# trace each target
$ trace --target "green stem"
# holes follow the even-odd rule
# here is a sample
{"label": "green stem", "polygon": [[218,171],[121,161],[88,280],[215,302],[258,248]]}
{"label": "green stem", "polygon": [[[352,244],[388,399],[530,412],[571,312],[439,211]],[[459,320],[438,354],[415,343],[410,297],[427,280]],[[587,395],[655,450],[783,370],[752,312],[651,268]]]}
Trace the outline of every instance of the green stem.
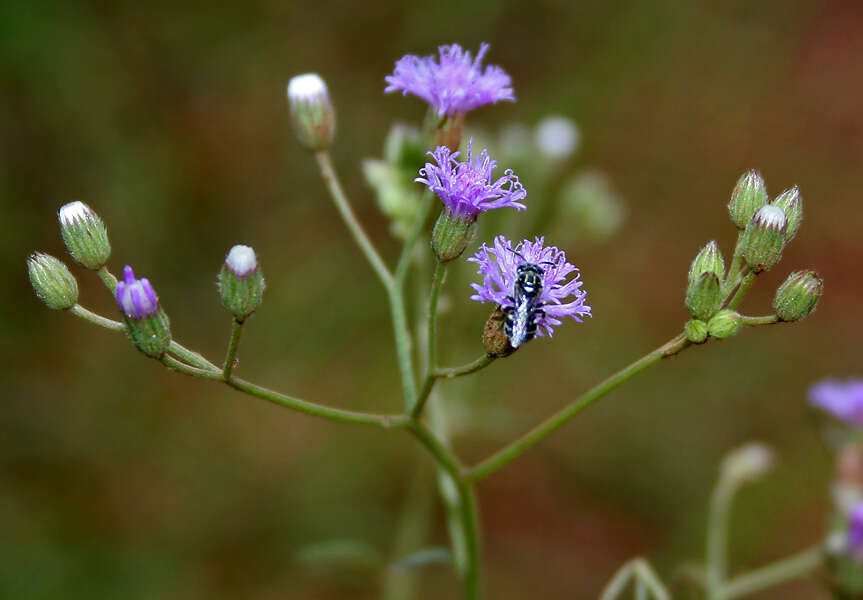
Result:
{"label": "green stem", "polygon": [[225,382],[229,386],[245,393],[291,409],[303,413],[333,421],[377,426],[385,429],[406,428],[410,426],[410,418],[401,415],[372,414],[328,407],[296,398],[262,387],[239,378],[234,377],[230,380]]}
{"label": "green stem", "polygon": [[754,271],[749,270],[748,268],[744,268],[742,279],[733,297],[728,303],[726,308],[734,310],[737,307],[747,294],[757,275]]}
{"label": "green stem", "polygon": [[173,370],[186,375],[214,380],[221,380],[222,376],[221,372],[208,369],[200,369],[186,364],[176,359],[168,354],[164,354],[160,360],[164,365]]}
{"label": "green stem", "polygon": [[426,377],[416,405],[411,415],[416,418],[422,411],[434,387],[436,381],[443,378],[450,379],[474,373],[486,367],[494,361],[496,357],[486,354],[468,364],[457,367],[449,368],[437,368]]}
{"label": "green stem", "polygon": [[405,408],[408,410],[416,404],[416,383],[414,377],[413,362],[411,354],[411,336],[408,328],[406,312],[403,295],[403,291],[400,286],[394,284],[388,287],[388,294],[396,344],[397,355],[401,377]]}
{"label": "green stem", "polygon": [[328,151],[320,151],[315,153],[323,180],[343,219],[353,237],[383,284],[388,289],[392,287],[393,277],[355,215],[335,173]]}
{"label": "green stem", "polygon": [[240,339],[244,323],[235,318],[232,322],[232,331],[222,373],[223,373],[223,379],[227,381],[231,379],[232,373],[234,367]]}
{"label": "green stem", "polygon": [[755,317],[751,316],[742,316],[742,324],[745,326],[756,326],[773,324],[780,323],[779,319],[777,315],[767,315],[763,316],[759,316]]}
{"label": "green stem", "polygon": [[742,241],[743,235],[740,231],[736,244],[732,260],[727,274],[725,278],[722,293],[723,297],[727,297],[737,284],[737,278],[743,265],[742,246]]}
{"label": "green stem", "polygon": [[462,479],[457,479],[457,485],[462,531],[465,537],[466,562],[464,572],[465,600],[478,600],[481,596],[480,559],[480,546],[477,504],[473,487],[471,483]]}
{"label": "green stem", "polygon": [[101,327],[114,331],[125,331],[125,326],[122,322],[109,319],[92,312],[78,304],[76,304],[68,310],[73,314],[90,322]]}
{"label": "green stem", "polygon": [[486,477],[510,462],[540,442],[594,402],[637,374],[663,359],[678,353],[690,345],[683,334],[679,334],[660,347],[624,368],[579,397],[561,410],[527,433],[482,462],[469,469],[466,474],[467,481],[477,481]]}
{"label": "green stem", "polygon": [[113,295],[114,293],[115,295],[118,281],[116,277],[108,270],[107,266],[103,266],[98,269],[97,273],[100,278]]}
{"label": "green stem", "polygon": [[728,520],[734,495],[737,489],[737,481],[727,476],[721,474],[712,494],[709,509],[706,545],[706,566],[705,581],[708,600],[718,600],[725,577],[727,568],[727,542]]}
{"label": "green stem", "polygon": [[823,550],[819,545],[796,554],[770,565],[732,579],[723,586],[718,596],[719,600],[731,600],[753,594],[785,582],[805,575],[823,564]]}
{"label": "green stem", "polygon": [[209,361],[200,354],[191,350],[172,340],[168,348],[168,352],[180,358],[190,364],[201,369],[208,370],[213,370],[221,372],[221,369]]}
{"label": "green stem", "polygon": [[445,264],[438,261],[432,279],[432,284],[427,313],[427,342],[426,373],[422,390],[417,400],[411,407],[410,414],[412,418],[418,418],[421,414],[428,398],[433,388],[436,377],[435,373],[437,357],[436,325],[437,319],[437,305],[440,292],[447,268]]}

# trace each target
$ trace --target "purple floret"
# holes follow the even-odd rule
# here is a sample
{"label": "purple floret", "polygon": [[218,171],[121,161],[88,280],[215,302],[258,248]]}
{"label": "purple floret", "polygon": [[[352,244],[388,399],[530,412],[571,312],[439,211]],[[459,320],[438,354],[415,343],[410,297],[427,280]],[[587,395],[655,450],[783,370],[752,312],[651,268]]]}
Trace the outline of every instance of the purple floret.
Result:
{"label": "purple floret", "polygon": [[472,138],[468,145],[466,162],[458,162],[459,152],[452,152],[445,146],[440,146],[434,151],[429,153],[438,164],[428,163],[419,172],[420,176],[414,181],[422,183],[439,196],[448,212],[457,218],[473,220],[482,212],[498,208],[511,207],[521,210],[527,207],[520,202],[528,195],[517,177],[509,168],[502,177],[493,182],[492,174],[496,166],[496,161],[492,160],[485,149],[477,156],[472,156]]}
{"label": "purple floret", "polygon": [[440,116],[464,113],[484,105],[504,100],[515,101],[510,76],[499,66],[486,66],[483,71],[481,63],[489,47],[488,43],[482,43],[475,59],[457,44],[439,47],[439,60],[433,55],[423,56],[407,55],[397,60],[393,74],[385,78],[387,85],[385,92],[401,91],[403,95],[412,94],[426,101]]}
{"label": "purple floret", "polygon": [[858,502],[851,510],[848,516],[848,531],[847,535],[848,547],[852,554],[859,555],[863,550],[863,502]]}
{"label": "purple floret", "polygon": [[[545,314],[538,321],[537,335],[553,335],[553,328],[560,325],[565,316],[582,323],[582,317],[591,316],[591,307],[585,304],[586,292],[581,290],[583,283],[580,279],[579,269],[567,262],[565,253],[554,246],[543,247],[545,237],[537,237],[534,241],[524,240],[514,247],[504,236],[496,236],[493,247],[483,244],[474,256],[466,260],[479,264],[478,274],[483,276],[483,284],[470,284],[476,293],[471,296],[472,300],[505,306],[512,305],[508,297],[512,296],[519,266],[526,263],[536,264],[543,269],[543,286],[539,299]],[[573,272],[574,276],[570,281],[565,280]]]}
{"label": "purple floret", "polygon": [[809,396],[811,404],[824,410],[847,423],[858,426],[863,426],[863,379],[846,381],[826,380],[812,386],[809,391]]}
{"label": "purple floret", "polygon": [[151,284],[147,278],[136,279],[132,267],[127,264],[124,268],[124,280],[119,282],[116,291],[116,300],[123,313],[130,319],[140,320],[155,313],[159,307],[158,298]]}

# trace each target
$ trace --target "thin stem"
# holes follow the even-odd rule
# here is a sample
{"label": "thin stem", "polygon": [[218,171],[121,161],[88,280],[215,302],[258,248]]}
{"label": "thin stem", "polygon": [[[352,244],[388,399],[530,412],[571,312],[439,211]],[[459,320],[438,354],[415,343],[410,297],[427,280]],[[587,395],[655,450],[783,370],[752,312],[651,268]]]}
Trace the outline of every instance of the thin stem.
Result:
{"label": "thin stem", "polygon": [[734,310],[737,307],[747,294],[757,275],[757,273],[744,267],[744,274],[738,287],[733,297],[728,303],[726,308]]}
{"label": "thin stem", "polygon": [[732,579],[723,586],[718,596],[719,600],[731,600],[753,594],[785,582],[805,575],[820,566],[823,562],[823,550],[819,545],[793,555],[780,561]]}
{"label": "thin stem", "polygon": [[219,380],[223,377],[218,370],[200,369],[186,364],[176,359],[168,354],[164,354],[160,360],[164,365],[173,370],[186,375],[214,380]]}
{"label": "thin stem", "polygon": [[467,481],[477,481],[488,476],[521,455],[540,442],[594,402],[637,374],[663,359],[678,353],[690,345],[683,334],[679,334],[660,347],[619,371],[576,399],[557,413],[518,439],[512,442],[496,453],[467,471],[466,476]]}
{"label": "thin stem", "polygon": [[118,281],[116,277],[108,270],[107,266],[103,266],[98,269],[97,273],[100,278],[113,295],[114,293],[115,295]]}
{"label": "thin stem", "polygon": [[434,387],[436,381],[443,378],[450,379],[474,373],[484,368],[493,362],[497,358],[491,355],[485,354],[472,362],[458,367],[448,368],[437,368],[432,372],[426,376],[416,405],[411,415],[416,418],[422,411]]}
{"label": "thin stem", "polygon": [[721,474],[712,494],[709,509],[706,545],[706,568],[705,579],[707,596],[708,600],[718,600],[725,577],[727,568],[727,535],[729,514],[734,495],[737,489],[736,480]]}
{"label": "thin stem", "polygon": [[92,312],[80,305],[76,304],[68,310],[73,314],[90,322],[101,327],[114,331],[125,331],[125,327],[124,323],[107,318]]}
{"label": "thin stem", "polygon": [[742,245],[743,233],[740,231],[736,244],[732,260],[727,274],[725,278],[722,290],[723,297],[727,297],[737,284],[737,279],[743,264]]}
{"label": "thin stem", "polygon": [[221,369],[198,353],[187,348],[172,339],[167,352],[173,355],[180,358],[188,363],[201,369],[210,370],[221,371]]}
{"label": "thin stem", "polygon": [[396,344],[397,355],[401,377],[405,409],[410,410],[416,403],[416,384],[414,376],[413,362],[411,352],[411,336],[408,328],[406,312],[403,295],[403,291],[400,286],[394,284],[388,287],[388,294]]}
{"label": "thin stem", "polygon": [[421,414],[434,385],[437,356],[436,326],[437,316],[437,305],[441,287],[445,276],[447,267],[444,263],[437,261],[433,277],[427,313],[427,333],[426,374],[422,390],[417,400],[411,407],[410,414],[412,418],[418,418]]}
{"label": "thin stem", "polygon": [[742,324],[745,326],[756,326],[774,324],[779,323],[780,321],[777,315],[767,315],[763,316],[742,316]]}
{"label": "thin stem", "polygon": [[320,151],[315,153],[324,182],[342,217],[357,244],[365,255],[368,261],[386,288],[392,287],[393,277],[381,258],[368,236],[360,224],[348,201],[334,170],[329,153],[325,151]]}
{"label": "thin stem", "polygon": [[235,318],[232,322],[232,331],[223,368],[223,379],[227,381],[231,379],[232,373],[234,367],[240,339],[244,323]]}
{"label": "thin stem", "polygon": [[614,575],[607,585],[603,589],[600,595],[600,600],[616,600],[622,594],[630,580],[633,576],[635,567],[635,561],[631,561],[622,566]]}
{"label": "thin stem", "polygon": [[400,415],[372,414],[328,407],[289,396],[257,385],[233,376],[226,384],[242,392],[303,413],[333,421],[377,426],[385,429],[402,428],[408,428],[411,422],[408,417]]}

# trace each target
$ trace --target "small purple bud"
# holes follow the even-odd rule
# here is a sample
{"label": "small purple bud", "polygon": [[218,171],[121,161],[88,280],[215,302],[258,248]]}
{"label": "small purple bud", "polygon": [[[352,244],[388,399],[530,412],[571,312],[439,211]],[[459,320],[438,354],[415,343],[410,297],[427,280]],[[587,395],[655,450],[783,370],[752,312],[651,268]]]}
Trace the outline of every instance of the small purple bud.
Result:
{"label": "small purple bud", "polygon": [[852,556],[860,556],[863,552],[863,502],[858,502],[851,510],[848,516],[848,548]]}
{"label": "small purple bud", "polygon": [[123,313],[130,319],[139,321],[156,313],[159,307],[158,298],[151,284],[147,278],[136,279],[132,267],[126,264],[123,271],[124,277],[123,281],[118,282],[116,293],[116,300]]}

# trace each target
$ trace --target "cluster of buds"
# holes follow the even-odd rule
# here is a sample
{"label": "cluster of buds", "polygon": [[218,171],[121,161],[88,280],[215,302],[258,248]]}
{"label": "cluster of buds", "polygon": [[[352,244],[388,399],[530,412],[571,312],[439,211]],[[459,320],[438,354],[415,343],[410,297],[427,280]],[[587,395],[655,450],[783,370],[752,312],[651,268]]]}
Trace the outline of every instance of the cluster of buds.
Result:
{"label": "cluster of buds", "polygon": [[[685,335],[690,342],[701,343],[712,337],[720,339],[734,335],[742,325],[742,317],[736,311],[724,307],[730,303],[739,285],[743,285],[743,277],[740,267],[745,265],[750,278],[771,268],[780,261],[784,247],[796,236],[802,222],[802,196],[796,186],[785,191],[770,202],[762,176],[754,170],[746,173],[739,179],[732,193],[728,209],[731,220],[740,231],[732,267],[726,272],[724,259],[715,241],[708,243],[697,255],[690,268],[685,304],[693,319],[685,325]],[[803,318],[813,311],[823,291],[823,281],[812,271],[793,272],[777,290],[773,305],[778,319],[782,321],[795,321]]]}

